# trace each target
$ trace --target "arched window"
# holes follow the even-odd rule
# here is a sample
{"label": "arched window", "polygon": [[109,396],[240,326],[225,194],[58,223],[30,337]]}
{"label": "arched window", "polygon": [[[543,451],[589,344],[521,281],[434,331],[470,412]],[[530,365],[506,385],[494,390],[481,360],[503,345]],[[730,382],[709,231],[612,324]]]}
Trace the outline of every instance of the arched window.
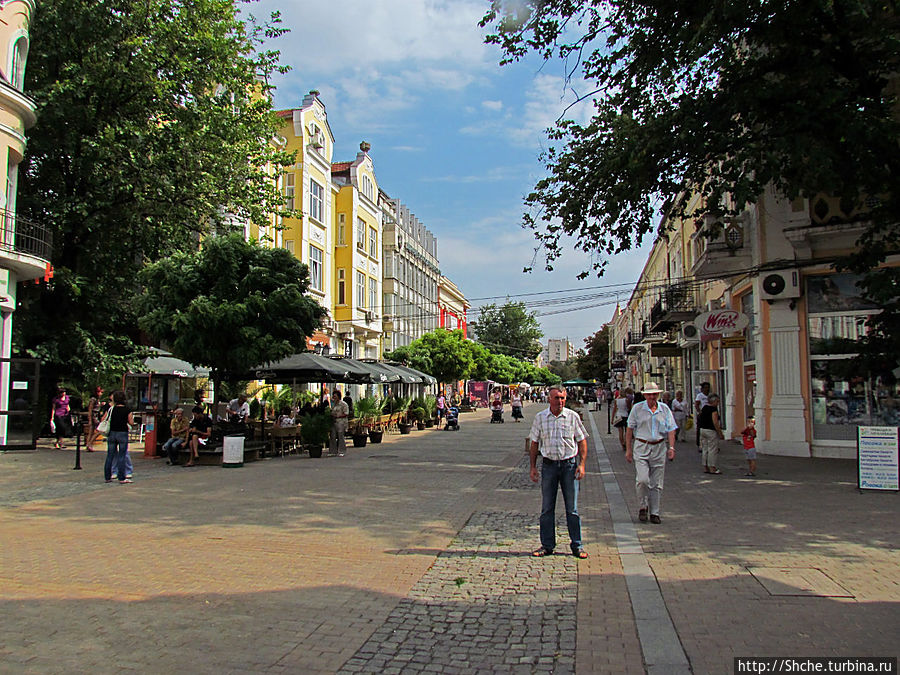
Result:
{"label": "arched window", "polygon": [[20,36],[13,45],[12,50],[12,60],[10,74],[10,78],[11,84],[21,90],[24,88],[24,80],[26,63],[29,44],[26,36]]}

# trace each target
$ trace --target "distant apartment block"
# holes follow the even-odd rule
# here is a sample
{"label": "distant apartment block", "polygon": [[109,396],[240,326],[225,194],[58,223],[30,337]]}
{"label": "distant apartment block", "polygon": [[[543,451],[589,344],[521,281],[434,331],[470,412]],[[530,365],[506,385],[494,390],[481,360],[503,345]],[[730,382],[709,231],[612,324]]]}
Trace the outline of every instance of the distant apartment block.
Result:
{"label": "distant apartment block", "polygon": [[545,363],[549,363],[555,361],[567,361],[575,356],[575,349],[573,344],[566,338],[564,339],[549,339],[543,348],[541,356]]}

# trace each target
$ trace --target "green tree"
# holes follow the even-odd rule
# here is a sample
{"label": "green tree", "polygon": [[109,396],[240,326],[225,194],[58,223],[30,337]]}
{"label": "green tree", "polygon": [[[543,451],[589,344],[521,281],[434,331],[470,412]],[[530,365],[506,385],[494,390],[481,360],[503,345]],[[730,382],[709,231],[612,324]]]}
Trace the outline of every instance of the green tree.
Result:
{"label": "green tree", "polygon": [[[673,198],[683,189],[698,191],[705,199],[695,217],[741,210],[771,186],[788,198],[826,192],[859,201],[866,195],[879,197],[857,255],[849,263],[864,272],[900,246],[900,207],[897,98],[900,49],[897,1],[850,0],[780,3],[619,0],[493,0],[481,24],[493,31],[486,40],[501,46],[506,64],[534,51],[545,59],[561,56],[584,78],[595,110],[586,125],[562,118],[549,133],[552,145],[543,156],[549,174],[524,201],[531,211],[523,218],[547,253],[548,266],[560,255],[563,238],[573,235],[577,247],[594,255],[593,269],[601,275],[610,255],[630,249],[653,231],[658,197]],[[688,200],[670,200],[672,215],[682,216]],[[887,296],[896,298],[898,285]]]}
{"label": "green tree", "polygon": [[306,341],[328,312],[306,294],[309,286],[308,268],[286,250],[264,248],[253,242],[246,242],[240,234],[208,238],[198,253],[178,252],[145,268],[141,275],[145,288],[140,300],[140,327],[155,338],[168,344],[174,354],[194,364],[207,366],[214,370],[214,384],[217,397],[223,373],[232,378],[266,362],[273,361],[305,349]]}
{"label": "green tree", "polygon": [[437,379],[439,383],[450,383],[466,378],[474,366],[474,361],[461,330],[438,329],[420,337],[407,346],[384,355],[391,360],[402,360],[412,367],[423,370]]}
{"label": "green tree", "polygon": [[474,333],[474,339],[495,353],[508,355],[529,360],[535,359],[541,350],[540,340],[543,335],[535,314],[528,311],[524,302],[512,302],[508,300],[501,307],[493,303],[480,308],[478,318],[470,322],[469,328]]}
{"label": "green tree", "polygon": [[584,353],[577,358],[577,368],[579,376],[585,379],[595,379],[599,382],[606,382],[608,378],[609,358],[609,325],[605,326],[590,336],[584,339],[585,349]]}
{"label": "green tree", "polygon": [[268,25],[250,27],[239,18],[233,0],[42,0],[32,27],[26,89],[38,103],[38,123],[29,133],[28,151],[19,169],[18,212],[52,227],[54,277],[50,285],[24,288],[20,296],[23,305],[16,322],[15,348],[42,359],[52,374],[77,380],[95,369],[122,371],[137,353],[135,298],[141,293],[136,279],[142,264],[197,247],[198,240],[209,232],[228,228],[230,222],[262,222],[283,203],[272,181],[272,170],[293,160],[270,143],[278,124],[269,100],[268,75],[279,69],[276,52],[258,50],[261,38],[278,36],[277,17]]}
{"label": "green tree", "polygon": [[547,365],[547,369],[562,381],[577,379],[579,376],[577,365],[573,359],[568,361],[552,361]]}

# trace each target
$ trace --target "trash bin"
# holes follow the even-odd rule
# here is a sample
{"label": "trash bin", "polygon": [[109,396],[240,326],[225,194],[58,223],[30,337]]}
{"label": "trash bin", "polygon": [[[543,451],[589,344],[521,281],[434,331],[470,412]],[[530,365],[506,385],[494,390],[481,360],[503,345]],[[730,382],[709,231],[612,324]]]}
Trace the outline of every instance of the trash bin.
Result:
{"label": "trash bin", "polygon": [[232,435],[223,437],[223,467],[228,468],[235,468],[243,466],[244,443],[245,439],[243,435]]}
{"label": "trash bin", "polygon": [[157,442],[156,415],[155,411],[149,410],[143,412],[144,442],[144,457],[153,458],[157,457]]}

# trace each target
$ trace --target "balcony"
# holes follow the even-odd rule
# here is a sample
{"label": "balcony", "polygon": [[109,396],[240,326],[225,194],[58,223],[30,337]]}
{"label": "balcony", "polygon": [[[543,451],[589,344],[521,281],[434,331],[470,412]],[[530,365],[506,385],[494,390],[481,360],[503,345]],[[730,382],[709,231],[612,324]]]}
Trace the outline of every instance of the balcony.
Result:
{"label": "balcony", "polygon": [[651,328],[651,321],[644,321],[641,342],[645,345],[666,341],[668,335],[667,331],[655,330]]}
{"label": "balcony", "polygon": [[803,260],[840,254],[845,250],[854,248],[859,237],[866,229],[872,210],[880,204],[879,198],[865,197],[858,200],[834,197],[820,192],[809,200],[808,221],[786,227],[784,234],[796,252],[798,259]]}
{"label": "balcony", "polygon": [[4,209],[0,209],[0,253],[5,267],[15,270],[21,278],[32,278],[42,275],[51,258],[52,244],[50,228]]}
{"label": "balcony", "polygon": [[694,262],[691,272],[693,276],[704,276],[725,277],[740,273],[752,267],[752,259],[750,245],[746,240],[746,219],[742,217],[719,220],[707,214],[699,224],[696,231],[692,236],[692,243],[694,251]]}
{"label": "balcony", "polygon": [[632,331],[628,332],[623,345],[625,354],[630,354],[642,351],[644,351],[646,347],[643,343],[643,338],[644,334],[642,329],[639,331]]}
{"label": "balcony", "polygon": [[650,328],[655,332],[666,332],[673,327],[685,321],[691,321],[699,314],[696,289],[689,283],[680,283],[668,287],[653,306],[650,313]]}

